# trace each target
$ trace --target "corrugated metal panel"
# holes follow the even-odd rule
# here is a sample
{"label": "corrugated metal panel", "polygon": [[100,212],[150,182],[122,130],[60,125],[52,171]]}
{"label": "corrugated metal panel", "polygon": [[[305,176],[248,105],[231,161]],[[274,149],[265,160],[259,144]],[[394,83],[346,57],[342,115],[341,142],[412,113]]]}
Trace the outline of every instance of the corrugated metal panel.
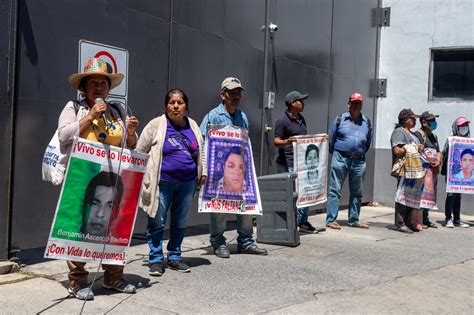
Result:
{"label": "corrugated metal panel", "polygon": [[[208,111],[220,102],[219,94],[220,84],[225,76],[233,75],[239,77],[245,86],[242,108],[248,114],[251,126],[250,131],[257,166],[259,162],[263,76],[263,51],[264,33],[259,28],[264,25],[265,1],[208,0],[199,2],[190,0],[148,1],[53,1],[42,2],[23,0],[20,9],[20,27],[21,33],[18,68],[18,119],[16,125],[14,195],[13,245],[22,248],[44,246],[53,216],[60,189],[40,181],[40,163],[44,149],[56,127],[58,116],[66,101],[75,97],[75,91],[66,83],[66,77],[77,70],[78,41],[82,38],[127,49],[130,53],[129,104],[140,120],[140,131],[163,107],[164,94],[169,85],[183,88],[190,97],[191,117],[199,122]],[[268,122],[271,126],[285,108],[283,98],[289,90],[298,89],[311,94],[305,110],[310,133],[326,132],[331,119],[345,109],[348,96],[355,88],[368,96],[370,80],[374,78],[375,34],[370,13],[376,6],[377,0],[351,1],[330,0],[310,1],[271,0],[271,21],[279,26],[270,43],[270,67],[271,89],[276,92],[276,107],[269,115]],[[273,172],[274,156],[273,133],[264,137],[264,173]],[[192,212],[189,224],[207,223],[209,217]],[[144,216],[140,213],[137,231],[144,231]],[[371,116],[371,98],[365,104],[364,111]],[[364,199],[372,197],[367,191]]]}

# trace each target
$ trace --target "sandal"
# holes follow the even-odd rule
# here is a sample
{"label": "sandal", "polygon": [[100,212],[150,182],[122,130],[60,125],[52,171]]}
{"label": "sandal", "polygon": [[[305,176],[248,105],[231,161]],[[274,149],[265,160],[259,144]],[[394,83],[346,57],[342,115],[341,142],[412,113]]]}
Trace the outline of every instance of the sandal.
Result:
{"label": "sandal", "polygon": [[104,282],[102,286],[103,288],[108,289],[114,290],[123,293],[132,294],[136,292],[136,286],[130,283],[124,279],[120,279],[122,280],[117,280],[110,283],[106,283]]}
{"label": "sandal", "polygon": [[92,290],[86,285],[79,285],[81,286],[73,287],[69,287],[68,290],[69,294],[80,300],[94,300],[94,295]]}
{"label": "sandal", "polygon": [[328,224],[326,224],[327,227],[332,229],[339,230],[341,229],[341,227],[338,223],[334,221],[335,222],[332,222]]}

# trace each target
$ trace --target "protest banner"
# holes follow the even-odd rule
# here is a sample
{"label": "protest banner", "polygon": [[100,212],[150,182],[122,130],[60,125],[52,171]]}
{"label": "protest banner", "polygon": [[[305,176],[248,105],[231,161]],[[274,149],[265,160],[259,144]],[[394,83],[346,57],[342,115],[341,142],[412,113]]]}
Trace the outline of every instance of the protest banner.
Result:
{"label": "protest banner", "polygon": [[423,184],[424,180],[423,178],[419,179],[410,179],[401,177],[398,185],[395,197],[395,202],[399,203],[408,207],[416,209],[419,209],[421,204],[421,199],[423,188]]}
{"label": "protest banner", "polygon": [[252,150],[250,140],[246,129],[234,126],[230,126],[210,125],[207,133],[205,149],[207,158],[208,168],[208,176],[203,188],[200,192],[199,199],[199,212],[222,213],[254,215],[262,215],[262,209],[258,185],[253,159]]}
{"label": "protest banner", "polygon": [[148,160],[148,155],[130,150],[90,141],[81,138],[74,141],[70,158],[51,229],[44,257],[84,262],[97,262],[101,260],[105,264],[122,265],[126,263],[125,249],[129,246],[135,221],[142,181]]}
{"label": "protest banner", "polygon": [[474,176],[473,172],[474,156],[474,138],[454,137],[448,137],[449,145],[447,172],[447,185],[446,192],[459,193],[474,194]]}
{"label": "protest banner", "polygon": [[307,207],[323,203],[327,201],[327,180],[328,158],[328,136],[324,134],[295,136],[296,141],[293,142],[294,162],[294,169],[297,175],[296,184],[296,190],[298,194],[296,205],[298,207]]}
{"label": "protest banner", "polygon": [[[437,202],[436,204],[437,196],[437,182],[439,171],[439,167],[436,168],[428,167],[424,179],[424,183],[422,193],[421,195],[420,208],[433,209],[437,210]],[[438,154],[435,149],[429,148],[425,148],[424,152],[429,161],[436,161],[438,158]]]}

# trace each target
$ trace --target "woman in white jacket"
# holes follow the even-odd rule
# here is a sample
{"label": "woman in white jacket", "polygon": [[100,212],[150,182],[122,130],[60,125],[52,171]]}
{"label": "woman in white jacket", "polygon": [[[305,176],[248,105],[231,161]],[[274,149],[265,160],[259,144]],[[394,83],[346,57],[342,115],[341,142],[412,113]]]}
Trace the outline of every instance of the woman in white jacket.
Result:
{"label": "woman in white jacket", "polygon": [[168,268],[182,272],[190,272],[189,266],[182,262],[181,251],[181,244],[183,240],[188,216],[195,190],[203,184],[207,175],[207,169],[204,151],[204,142],[198,124],[186,115],[188,108],[188,99],[185,93],[179,89],[172,89],[165,94],[165,114],[154,118],[144,129],[137,145],[137,150],[150,154],[146,172],[144,177],[140,205],[148,215],[148,222],[146,235],[150,251],[149,256],[149,274],[153,276],[161,276],[165,270],[163,250],[163,232],[165,227],[168,209],[171,215],[170,238],[167,247],[167,264]]}

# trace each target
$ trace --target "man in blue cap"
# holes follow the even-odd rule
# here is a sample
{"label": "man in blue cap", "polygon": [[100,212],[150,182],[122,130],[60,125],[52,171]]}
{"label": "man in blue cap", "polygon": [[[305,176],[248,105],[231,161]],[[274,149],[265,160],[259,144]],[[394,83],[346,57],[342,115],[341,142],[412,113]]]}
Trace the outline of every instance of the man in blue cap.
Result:
{"label": "man in blue cap", "polygon": [[[310,94],[302,94],[297,91],[292,91],[287,94],[285,98],[285,102],[287,109],[280,119],[276,120],[274,135],[275,133],[274,145],[279,148],[279,153],[276,162],[277,172],[281,173],[294,171],[293,158],[293,146],[292,144],[295,140],[295,136],[307,134],[307,128],[305,120],[301,114],[304,109],[304,100],[308,98]],[[299,232],[312,233],[324,232],[325,228],[315,228],[308,220],[309,207],[297,208],[297,217]]]}

